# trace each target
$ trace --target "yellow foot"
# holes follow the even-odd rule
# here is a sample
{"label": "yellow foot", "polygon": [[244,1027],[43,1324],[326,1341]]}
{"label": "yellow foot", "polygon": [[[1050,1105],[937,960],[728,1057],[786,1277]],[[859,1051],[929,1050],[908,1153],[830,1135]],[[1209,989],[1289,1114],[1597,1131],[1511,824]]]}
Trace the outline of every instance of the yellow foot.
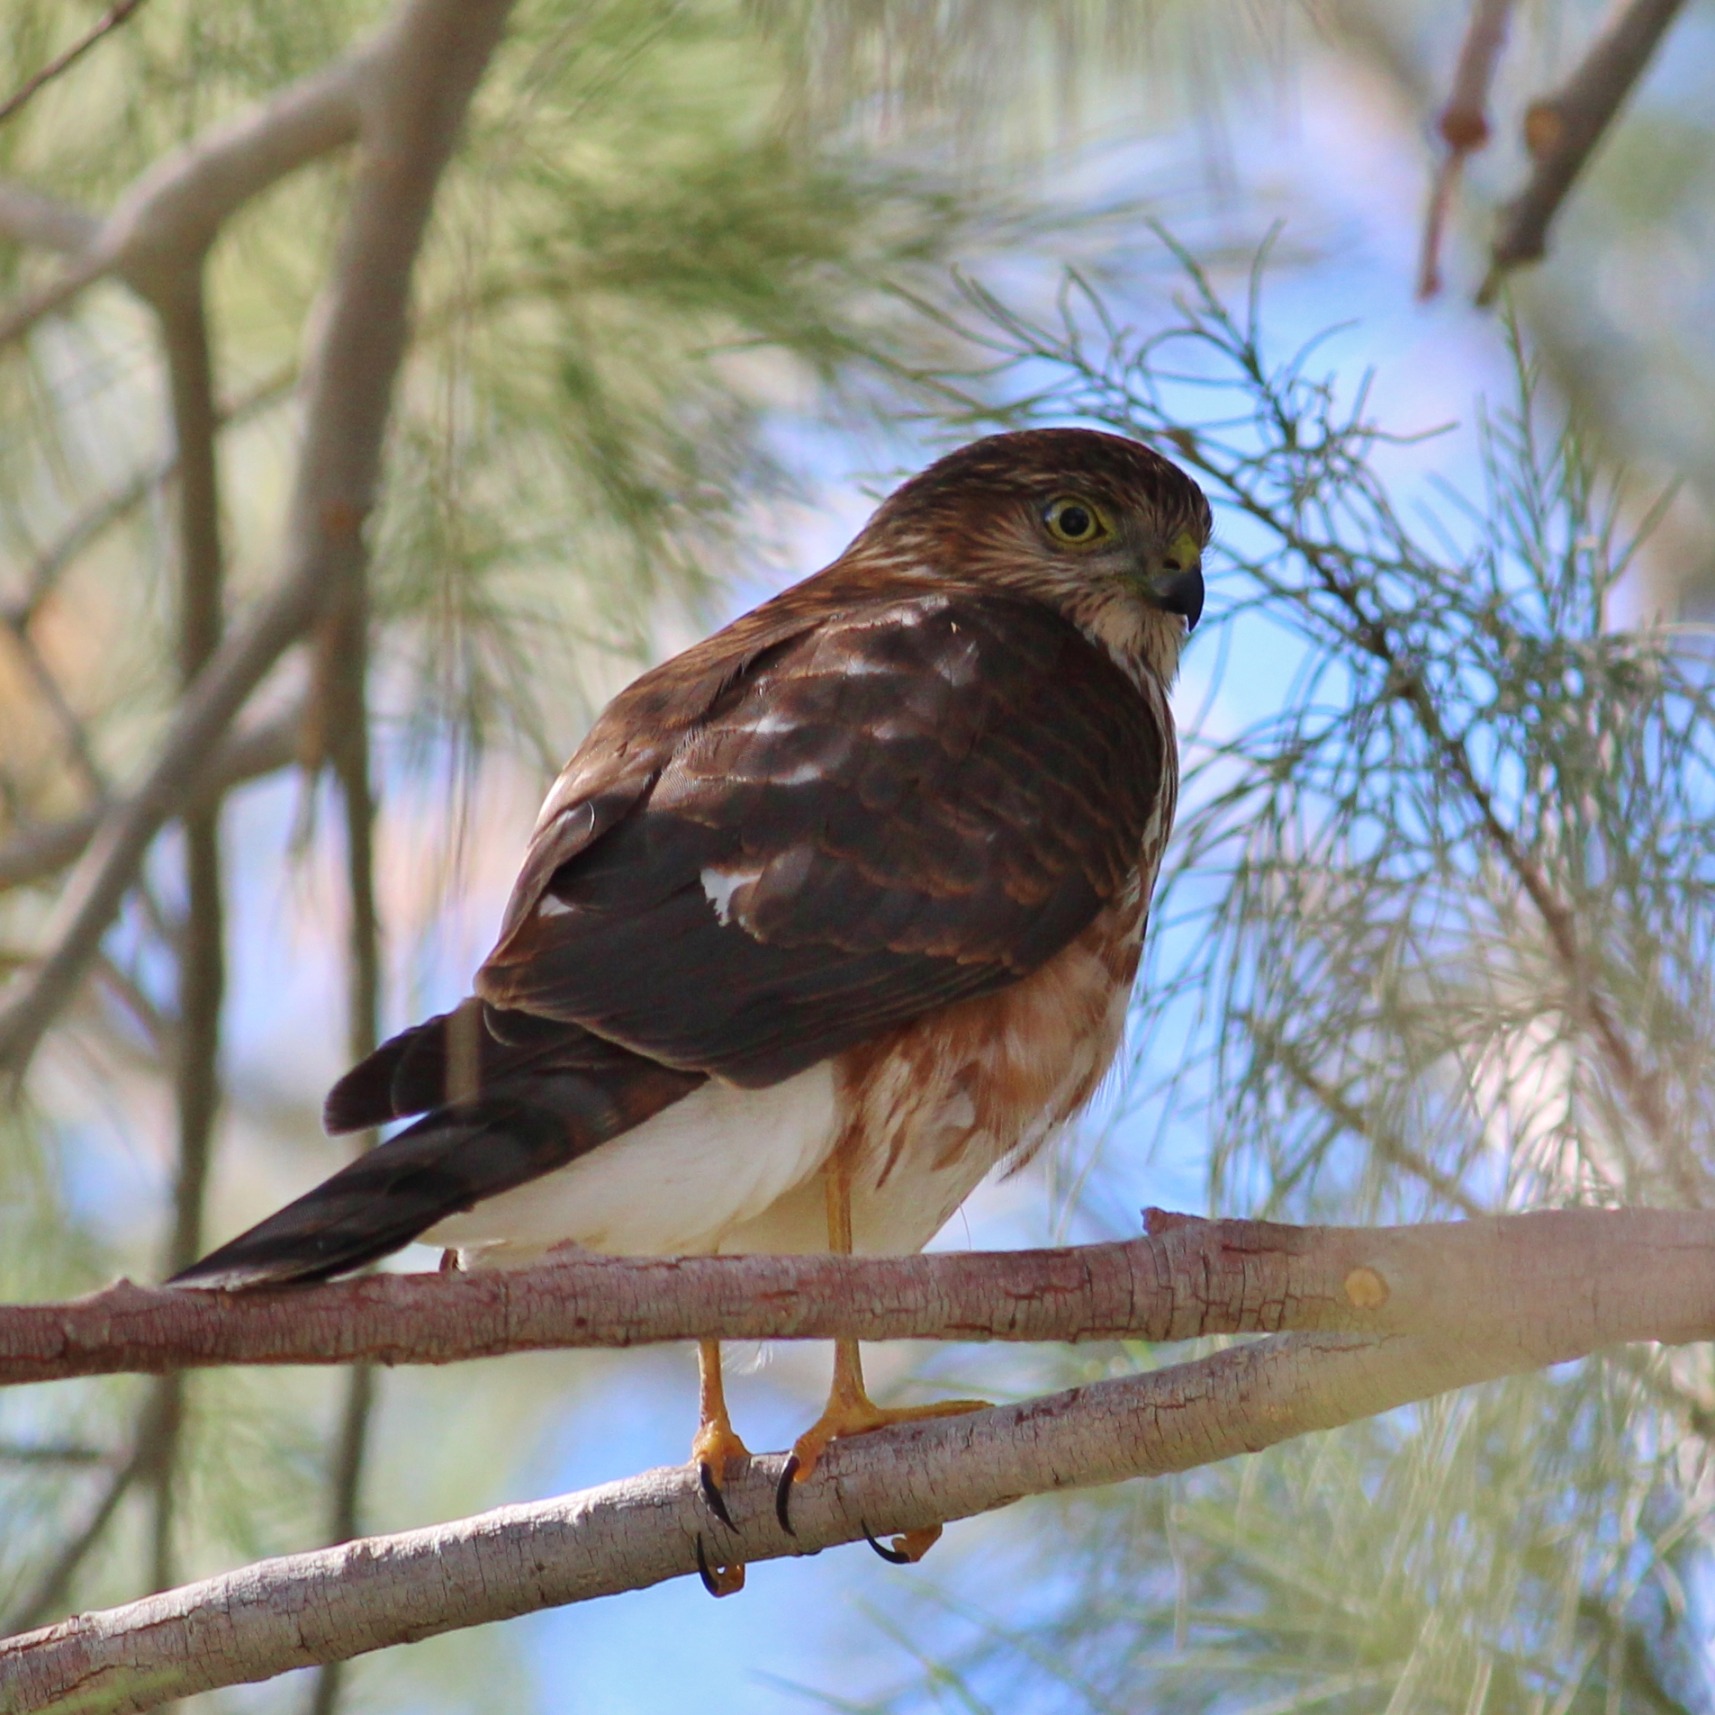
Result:
{"label": "yellow foot", "polygon": [[[736,1529],[725,1502],[722,1485],[736,1475],[748,1462],[752,1455],[727,1420],[717,1418],[702,1425],[693,1441],[690,1461],[697,1471],[704,1501],[716,1518],[730,1529]],[[739,1577],[742,1584],[742,1568],[738,1568]]]}
{"label": "yellow foot", "polygon": [[[788,1534],[795,1534],[789,1518],[791,1489],[811,1476],[831,1441],[906,1423],[991,1409],[991,1402],[979,1400],[950,1400],[922,1406],[887,1408],[876,1405],[864,1395],[854,1399],[832,1399],[823,1414],[795,1443],[776,1488],[776,1512],[779,1523]],[[933,1536],[908,1558],[917,1559],[932,1544]],[[913,1539],[923,1533],[914,1532],[907,1535]]]}

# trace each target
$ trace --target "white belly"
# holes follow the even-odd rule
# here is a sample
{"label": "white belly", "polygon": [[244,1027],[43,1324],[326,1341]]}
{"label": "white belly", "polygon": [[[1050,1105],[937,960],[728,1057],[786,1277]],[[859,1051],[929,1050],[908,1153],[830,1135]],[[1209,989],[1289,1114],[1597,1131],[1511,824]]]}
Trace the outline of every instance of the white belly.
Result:
{"label": "white belly", "polygon": [[442,1221],[423,1235],[423,1242],[459,1249],[474,1265],[523,1263],[555,1246],[570,1243],[610,1254],[643,1255],[695,1254],[731,1248],[723,1240],[808,1179],[820,1209],[818,1169],[833,1148],[837,1128],[834,1068],[826,1061],[765,1090],[746,1090],[712,1081],[647,1121],[562,1168]]}

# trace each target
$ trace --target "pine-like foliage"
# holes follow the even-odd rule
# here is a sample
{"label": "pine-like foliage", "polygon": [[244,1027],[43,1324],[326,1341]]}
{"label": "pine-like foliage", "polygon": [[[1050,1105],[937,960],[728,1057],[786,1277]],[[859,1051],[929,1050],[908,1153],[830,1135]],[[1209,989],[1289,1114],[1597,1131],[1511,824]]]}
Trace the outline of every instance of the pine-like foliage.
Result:
{"label": "pine-like foliage", "polygon": [[[1184,288],[1155,331],[1134,333],[1074,279],[1052,318],[1029,318],[974,288],[960,326],[992,351],[982,381],[1012,394],[1005,421],[1088,420],[1156,441],[1200,474],[1218,514],[1204,711],[1191,729],[1175,866],[1157,896],[1121,1135],[1205,1150],[1215,1211],[1366,1223],[1587,1202],[1703,1206],[1715,1164],[1707,1096],[1715,1034],[1715,683],[1700,631],[1617,625],[1616,592],[1657,511],[1652,497],[1592,469],[1575,424],[1548,402],[1515,330],[1514,397],[1460,432],[1415,445],[1386,434],[1313,346],[1276,358],[1263,329],[1261,260],[1235,309],[1184,252]],[[956,1607],[931,1647],[932,1672],[892,1707],[1389,1712],[1706,1710],[1715,1694],[1707,1664],[1712,1364],[1704,1347],[1617,1358],[1474,1390],[1231,1465],[1071,1503],[1040,1527],[1030,1587],[1053,1589],[1047,1618],[999,1619]],[[1061,1379],[1154,1360],[1142,1350],[1080,1360]],[[1246,674],[1289,687],[1284,704],[1257,715]],[[1424,467],[1467,451],[1466,483],[1424,481]],[[1092,1211],[1114,1207],[1112,1176],[1098,1163],[1087,1185]],[[953,376],[941,376],[951,406],[990,416]]]}

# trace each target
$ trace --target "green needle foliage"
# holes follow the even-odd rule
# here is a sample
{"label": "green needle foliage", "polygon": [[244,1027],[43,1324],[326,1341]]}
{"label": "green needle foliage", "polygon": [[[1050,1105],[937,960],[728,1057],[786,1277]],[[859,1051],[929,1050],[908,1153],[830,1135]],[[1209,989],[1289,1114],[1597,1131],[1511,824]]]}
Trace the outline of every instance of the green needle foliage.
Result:
{"label": "green needle foliage", "polygon": [[[1655,506],[1590,468],[1575,423],[1557,420],[1514,333],[1515,398],[1477,423],[1472,480],[1431,486],[1413,473],[1456,440],[1420,447],[1387,434],[1312,345],[1279,359],[1262,329],[1260,258],[1236,309],[1182,252],[1184,287],[1160,331],[1133,332],[1075,279],[1050,318],[1023,316],[974,286],[958,325],[993,354],[981,382],[1012,395],[1005,421],[1085,419],[1154,441],[1199,472],[1218,511],[1210,648],[1226,665],[1186,743],[1190,769],[1138,1004],[1132,1123],[1206,1138],[1210,1203],[1219,1212],[1364,1222],[1582,1202],[1702,1205],[1715,1159],[1705,1096],[1715,1035],[1715,700],[1705,639],[1689,630],[1618,630],[1614,590],[1647,537]],[[1708,1709],[1711,1354],[1694,1348],[1497,1383],[1230,1465],[1070,1503],[1037,1544],[1032,1587],[1052,1590],[1047,1619],[989,1623],[893,1706],[1196,1711],[1662,1711]],[[1233,697],[1253,660],[1291,683],[1284,705],[1259,716]],[[956,374],[939,375],[949,407],[972,423],[992,415]]]}

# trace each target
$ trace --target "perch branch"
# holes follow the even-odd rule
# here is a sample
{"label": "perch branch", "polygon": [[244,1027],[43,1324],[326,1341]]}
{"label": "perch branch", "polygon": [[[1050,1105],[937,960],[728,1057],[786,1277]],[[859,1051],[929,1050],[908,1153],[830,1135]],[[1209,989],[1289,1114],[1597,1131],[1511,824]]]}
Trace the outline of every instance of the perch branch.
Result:
{"label": "perch branch", "polygon": [[690,1574],[704,1555],[750,1562],[818,1551],[871,1534],[917,1529],[999,1508],[1023,1496],[1195,1468],[1483,1380],[1568,1359],[1586,1350],[1559,1315],[1535,1324],[1524,1305],[1513,1337],[1494,1344],[1457,1325],[1430,1336],[1285,1335],[1226,1350],[1199,1361],[1012,1405],[837,1442],[793,1500],[794,1536],[783,1534],[774,1518],[773,1492],[783,1461],[759,1457],[724,1490],[737,1532],[713,1522],[690,1469],[663,1470],[545,1503],[504,1508],[470,1519],[265,1562],[103,1613],[84,1614],[0,1645],[0,1699],[14,1715],[73,1708],[123,1715],[181,1696]]}
{"label": "perch branch", "polygon": [[233,1294],[138,1287],[125,1281],[74,1302],[0,1307],[0,1385],[227,1364],[445,1363],[505,1353],[567,1347],[619,1347],[717,1336],[723,1339],[1178,1340],[1213,1334],[1302,1331],[1429,1335],[1454,1326],[1493,1342],[1537,1337],[1533,1329],[1575,1326],[1581,1350],[1646,1338],[1674,1344],[1715,1336],[1715,1213],[1587,1208],[1390,1228],[1293,1227],[1249,1221],[1204,1221],[1152,1212],[1151,1232],[1131,1241],[1065,1249],[874,1258],[772,1256],[633,1259],[578,1256],[527,1270],[373,1276],[311,1288]]}

